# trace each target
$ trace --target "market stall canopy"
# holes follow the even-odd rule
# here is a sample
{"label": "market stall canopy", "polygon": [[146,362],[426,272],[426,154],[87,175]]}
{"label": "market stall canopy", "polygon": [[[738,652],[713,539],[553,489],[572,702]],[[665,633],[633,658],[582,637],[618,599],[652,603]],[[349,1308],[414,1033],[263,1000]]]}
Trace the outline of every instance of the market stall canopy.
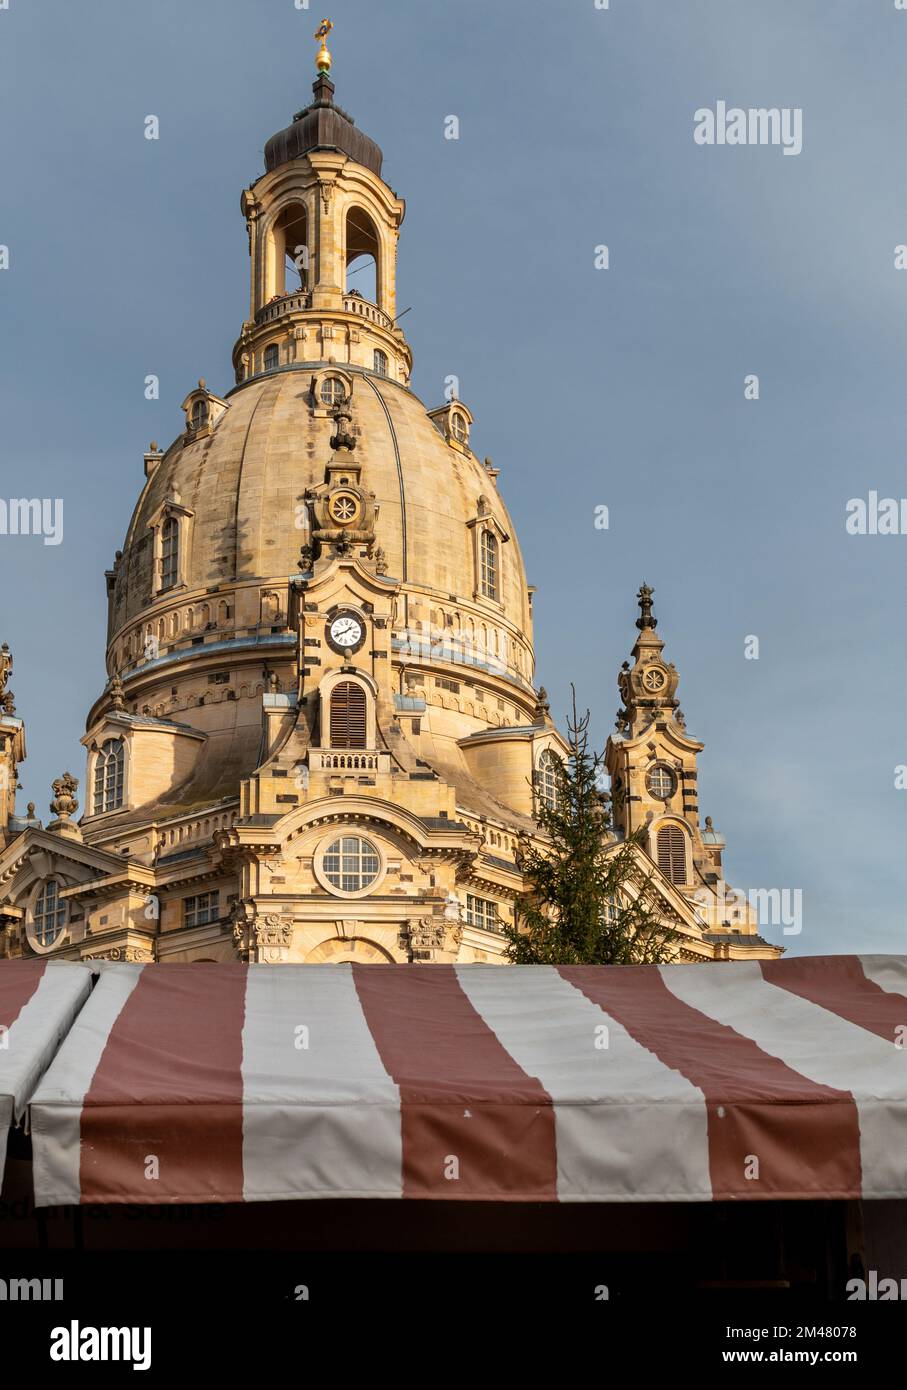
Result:
{"label": "market stall canopy", "polygon": [[9,1126],[22,1118],[28,1101],[90,991],[92,979],[89,969],[81,965],[41,960],[4,962],[0,967],[0,1185],[4,1172]]}
{"label": "market stall canopy", "polygon": [[713,1199],[907,1197],[907,958],[849,956],[724,964],[621,967],[151,965],[107,967],[31,1103],[37,1204],[223,1202],[332,1197],[577,1201],[677,1201]]}

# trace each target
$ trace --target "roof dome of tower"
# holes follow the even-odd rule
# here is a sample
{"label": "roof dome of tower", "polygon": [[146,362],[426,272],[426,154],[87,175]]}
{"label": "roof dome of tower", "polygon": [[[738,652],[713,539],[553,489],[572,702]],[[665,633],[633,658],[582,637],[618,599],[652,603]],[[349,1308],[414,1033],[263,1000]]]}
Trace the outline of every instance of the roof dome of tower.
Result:
{"label": "roof dome of tower", "polygon": [[320,74],[313,86],[314,101],[296,114],[291,125],[271,137],[265,145],[265,165],[268,172],[315,149],[339,150],[380,177],[383,157],[380,146],[355,126],[353,119],[333,102],[334,85],[325,74]]}

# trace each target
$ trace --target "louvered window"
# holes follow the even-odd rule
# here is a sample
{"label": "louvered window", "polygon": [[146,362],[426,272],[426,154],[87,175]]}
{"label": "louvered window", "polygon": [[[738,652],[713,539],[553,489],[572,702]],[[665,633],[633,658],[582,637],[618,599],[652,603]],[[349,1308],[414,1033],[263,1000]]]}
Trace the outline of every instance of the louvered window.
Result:
{"label": "louvered window", "polygon": [[686,882],[686,862],[685,839],[683,832],[676,826],[666,826],[657,833],[657,861],[659,867],[671,883],[680,884]]}
{"label": "louvered window", "polygon": [[330,701],[330,744],[332,748],[366,748],[367,701],[364,689],[357,683],[350,681],[342,681],[333,689]]}

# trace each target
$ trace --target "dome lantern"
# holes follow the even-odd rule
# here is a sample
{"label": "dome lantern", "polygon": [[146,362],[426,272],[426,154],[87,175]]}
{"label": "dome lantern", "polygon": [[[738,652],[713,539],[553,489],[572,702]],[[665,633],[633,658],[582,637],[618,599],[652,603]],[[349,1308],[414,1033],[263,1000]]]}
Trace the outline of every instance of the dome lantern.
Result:
{"label": "dome lantern", "polygon": [[382,151],[334,101],[334,85],[329,75],[330,57],[324,44],[331,22],[323,20],[315,36],[322,41],[312,102],[297,114],[291,124],[271,137],[265,147],[265,174],[242,194],[241,205],[247,224],[251,263],[250,316],[233,351],[237,383],[267,371],[306,362],[333,362],[358,366],[408,385],[413,360],[403,332],[397,325],[396,286],[397,241],[406,206],[381,177]]}

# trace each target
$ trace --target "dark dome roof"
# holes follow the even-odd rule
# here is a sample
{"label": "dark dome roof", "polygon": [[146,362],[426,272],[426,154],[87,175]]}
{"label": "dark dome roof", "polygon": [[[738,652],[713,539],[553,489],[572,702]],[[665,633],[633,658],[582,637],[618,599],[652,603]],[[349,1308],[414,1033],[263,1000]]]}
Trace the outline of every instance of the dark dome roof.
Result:
{"label": "dark dome roof", "polygon": [[325,74],[321,74],[313,85],[314,102],[295,115],[292,125],[269,138],[265,147],[265,164],[268,172],[310,151],[317,149],[337,149],[380,177],[383,155],[378,145],[356,127],[351,117],[333,103],[334,85]]}

